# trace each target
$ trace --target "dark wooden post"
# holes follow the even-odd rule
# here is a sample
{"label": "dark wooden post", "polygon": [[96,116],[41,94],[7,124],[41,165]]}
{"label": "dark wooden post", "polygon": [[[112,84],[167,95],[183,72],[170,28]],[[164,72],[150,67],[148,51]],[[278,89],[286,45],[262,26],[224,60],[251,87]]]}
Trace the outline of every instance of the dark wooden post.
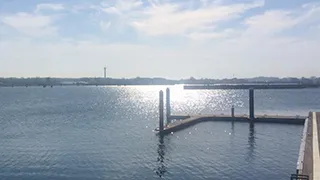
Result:
{"label": "dark wooden post", "polygon": [[249,92],[249,109],[250,119],[254,119],[254,89],[250,89]]}
{"label": "dark wooden post", "polygon": [[159,93],[159,132],[162,132],[164,129],[164,108],[163,97],[163,93],[162,89]]}
{"label": "dark wooden post", "polygon": [[166,90],[166,114],[167,124],[171,123],[170,122],[171,111],[170,102],[170,90],[168,87]]}
{"label": "dark wooden post", "polygon": [[235,117],[234,112],[234,105],[232,105],[231,112],[231,116],[234,117]]}

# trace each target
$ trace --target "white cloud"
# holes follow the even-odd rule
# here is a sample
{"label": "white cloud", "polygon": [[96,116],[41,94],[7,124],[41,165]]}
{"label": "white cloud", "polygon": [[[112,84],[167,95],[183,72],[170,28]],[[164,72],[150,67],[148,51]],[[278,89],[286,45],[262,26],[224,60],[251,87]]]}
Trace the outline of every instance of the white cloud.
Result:
{"label": "white cloud", "polygon": [[120,12],[116,7],[105,7],[107,8],[102,8],[102,12],[103,11],[110,14],[116,14],[120,15],[121,14],[121,10]]}
{"label": "white cloud", "polygon": [[220,32],[210,32],[196,33],[198,32],[188,34],[187,37],[188,37],[195,40],[204,40],[213,39],[222,38],[226,38],[230,37],[236,33],[233,29],[225,29],[224,31]]}
{"label": "white cloud", "polygon": [[99,26],[100,24],[100,28],[104,31],[107,31],[110,27],[111,26],[111,22],[110,21],[108,22],[100,21]]}
{"label": "white cloud", "polygon": [[102,7],[102,10],[108,13],[115,14],[120,14],[128,12],[136,9],[142,6],[143,4],[144,3],[140,0],[117,0],[113,5],[109,3],[111,1],[101,3]]}
{"label": "white cloud", "polygon": [[53,17],[36,14],[21,13],[17,13],[12,15],[6,16],[0,19],[6,25],[11,27],[24,34],[37,37],[55,34],[57,31],[57,27],[56,27],[52,25],[53,21]]}
{"label": "white cloud", "polygon": [[100,5],[97,5],[89,3],[83,3],[85,4],[80,4],[72,5],[68,10],[73,13],[81,13],[86,11],[88,12],[95,11],[95,13],[99,13],[103,10],[102,9]]}
{"label": "white cloud", "polygon": [[143,4],[141,0],[118,0],[116,5],[115,7],[121,11],[127,11],[135,9],[141,6],[143,5],[141,4]]}
{"label": "white cloud", "polygon": [[[256,15],[246,18],[244,22],[238,21],[233,21],[230,27],[222,28],[217,28],[223,23],[227,23],[231,20],[240,19],[248,10],[265,6],[263,1],[254,1],[243,3],[235,2],[231,4],[227,4],[220,0],[213,1],[211,0],[201,0],[199,6],[190,6],[190,1],[182,1],[178,2],[172,1],[165,1],[149,0],[147,4],[137,0],[131,0],[127,5],[123,5],[123,0],[119,0],[112,6],[106,3],[102,4],[104,12],[119,15],[125,15],[126,18],[119,19],[145,35],[155,36],[168,35],[172,35],[188,37],[194,39],[206,39],[223,38],[231,36],[237,32],[236,34],[243,34],[247,36],[251,35],[260,36],[266,36],[273,35],[296,26],[313,22],[320,22],[320,3],[312,3],[306,4],[298,8],[289,10],[282,10],[272,9]],[[238,25],[241,28],[234,28]],[[232,28],[232,34],[230,30]],[[241,26],[246,25],[246,27]]]}
{"label": "white cloud", "polygon": [[248,27],[247,31],[254,33],[257,33],[265,35],[266,34],[272,34],[292,27],[298,23],[298,19],[294,18],[291,17],[291,12],[273,10],[275,11],[268,11],[263,14],[259,15],[253,16],[245,20],[245,24],[249,26]]}
{"label": "white cloud", "polygon": [[204,7],[205,6],[208,4],[208,0],[200,0],[200,1]]}
{"label": "white cloud", "polygon": [[276,35],[280,33],[295,27],[304,27],[305,31],[314,23],[320,22],[319,15],[320,17],[320,4],[307,4],[309,5],[304,5],[300,8],[292,10],[270,10],[263,13],[264,14],[255,15],[246,19],[244,22],[245,25],[247,25],[247,29],[245,29],[244,34],[247,36],[261,36],[266,37]]}
{"label": "white cloud", "polygon": [[320,24],[320,3],[308,3],[303,6],[304,10],[308,12],[307,13],[306,12],[302,18],[301,16],[301,21],[304,21],[306,23],[315,23]]}
{"label": "white cloud", "polygon": [[57,11],[65,9],[64,5],[62,4],[38,4],[36,7],[36,8],[35,12],[39,12],[45,10],[50,10]]}
{"label": "white cloud", "polygon": [[253,8],[261,7],[264,5],[263,1],[256,1],[249,3],[239,3],[227,5],[223,5],[214,3],[204,3],[207,5],[194,9],[185,9],[186,3],[173,3],[155,4],[144,9],[140,10],[141,15],[137,17],[139,18],[134,18],[130,24],[136,29],[141,32],[146,33],[150,35],[181,35],[186,34],[199,33],[204,34],[203,29],[209,28],[221,22],[227,21],[238,17],[242,14],[249,10]]}

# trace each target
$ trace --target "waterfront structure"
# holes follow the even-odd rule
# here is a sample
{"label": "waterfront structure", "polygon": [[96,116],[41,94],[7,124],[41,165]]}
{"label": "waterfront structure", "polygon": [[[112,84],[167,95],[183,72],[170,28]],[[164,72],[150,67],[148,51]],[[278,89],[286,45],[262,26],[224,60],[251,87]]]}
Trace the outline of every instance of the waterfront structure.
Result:
{"label": "waterfront structure", "polygon": [[104,67],[104,78],[108,77],[107,76],[107,67]]}

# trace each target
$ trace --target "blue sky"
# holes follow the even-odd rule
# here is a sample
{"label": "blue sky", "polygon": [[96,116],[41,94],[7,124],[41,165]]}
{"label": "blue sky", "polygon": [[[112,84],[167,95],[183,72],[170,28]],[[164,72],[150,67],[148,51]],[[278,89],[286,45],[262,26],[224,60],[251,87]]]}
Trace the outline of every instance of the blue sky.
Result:
{"label": "blue sky", "polygon": [[103,67],[107,64],[109,77],[162,77],[178,79],[192,77],[217,78],[267,76],[278,76],[283,77],[292,76],[299,77],[320,76],[320,2],[316,0],[169,0],[94,0],[90,1],[80,0],[71,0],[67,1],[57,0],[40,1],[36,0],[0,0],[0,77],[26,77],[43,76],[66,77],[97,77],[103,75]]}

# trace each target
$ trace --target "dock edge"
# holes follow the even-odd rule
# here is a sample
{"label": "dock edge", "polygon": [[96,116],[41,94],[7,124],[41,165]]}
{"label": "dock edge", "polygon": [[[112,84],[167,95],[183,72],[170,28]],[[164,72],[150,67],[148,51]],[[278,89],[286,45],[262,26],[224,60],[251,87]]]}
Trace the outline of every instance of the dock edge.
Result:
{"label": "dock edge", "polygon": [[304,125],[304,127],[301,141],[299,153],[297,164],[296,171],[297,174],[302,174],[304,159],[306,144],[307,132],[309,118],[306,118]]}

